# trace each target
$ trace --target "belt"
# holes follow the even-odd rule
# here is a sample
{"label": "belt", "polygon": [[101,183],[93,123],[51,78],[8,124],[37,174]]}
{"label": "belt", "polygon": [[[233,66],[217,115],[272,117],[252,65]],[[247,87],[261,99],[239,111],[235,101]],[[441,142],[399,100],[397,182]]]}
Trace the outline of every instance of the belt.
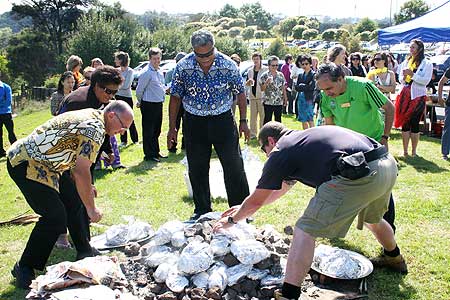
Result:
{"label": "belt", "polygon": [[363,153],[367,163],[381,158],[387,155],[388,153],[388,151],[384,145],[382,145],[369,151]]}

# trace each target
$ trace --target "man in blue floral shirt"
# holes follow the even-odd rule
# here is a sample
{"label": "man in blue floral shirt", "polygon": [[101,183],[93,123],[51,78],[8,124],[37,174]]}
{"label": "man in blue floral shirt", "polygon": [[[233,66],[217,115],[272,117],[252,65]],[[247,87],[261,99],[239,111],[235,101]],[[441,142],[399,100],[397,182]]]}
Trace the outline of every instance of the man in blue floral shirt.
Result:
{"label": "man in blue floral shirt", "polygon": [[247,141],[250,136],[246,116],[246,98],[244,92],[243,80],[235,63],[227,56],[217,51],[214,46],[214,36],[206,30],[200,30],[193,33],[191,37],[191,44],[194,50],[178,63],[173,75],[169,108],[169,118],[168,149],[177,141],[176,118],[181,102],[185,110],[183,131],[189,168],[189,177],[192,185],[195,209],[191,219],[196,220],[200,215],[211,211],[209,180],[209,164],[213,145],[223,167],[225,185],[230,207],[239,204],[250,194],[239,145],[239,135],[231,109],[234,95],[236,95],[240,111],[239,132],[244,134]]}

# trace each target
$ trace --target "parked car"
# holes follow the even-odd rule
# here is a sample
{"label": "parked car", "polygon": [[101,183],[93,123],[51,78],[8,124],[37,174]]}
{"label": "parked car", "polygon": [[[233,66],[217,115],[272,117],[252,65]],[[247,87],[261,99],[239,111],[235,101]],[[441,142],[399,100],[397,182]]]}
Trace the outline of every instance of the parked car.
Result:
{"label": "parked car", "polygon": [[[138,82],[139,75],[145,70],[148,65],[149,61],[143,61],[145,62],[141,62],[134,68],[133,69],[133,81],[131,87],[132,89],[136,89]],[[175,67],[176,63],[175,60],[162,60],[160,64],[161,71],[163,71],[164,76],[166,72],[171,69]]]}
{"label": "parked car", "polygon": [[439,81],[447,69],[448,68],[450,67],[450,55],[437,55],[429,58],[429,61],[435,65],[436,73],[436,77],[435,81]]}

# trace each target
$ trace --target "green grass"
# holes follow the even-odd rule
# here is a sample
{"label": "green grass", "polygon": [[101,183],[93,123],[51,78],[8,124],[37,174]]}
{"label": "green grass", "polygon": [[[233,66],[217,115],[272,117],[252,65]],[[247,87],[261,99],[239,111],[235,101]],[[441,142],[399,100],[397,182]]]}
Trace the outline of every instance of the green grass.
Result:
{"label": "green grass", "polygon": [[[403,276],[376,269],[369,279],[369,299],[391,299],[395,300],[416,299],[450,299],[450,220],[450,182],[449,163],[440,159],[440,141],[433,138],[421,137],[418,151],[421,157],[404,159],[399,157],[400,173],[394,190],[397,212],[397,240],[409,266],[409,275]],[[123,222],[121,215],[133,215],[150,223],[156,228],[166,221],[176,219],[183,220],[188,218],[193,210],[193,204],[187,193],[183,176],[184,166],[179,162],[185,154],[169,155],[168,159],[158,164],[142,161],[143,155],[141,144],[130,145],[121,152],[122,162],[130,168],[125,170],[97,172],[96,185],[100,195],[96,201],[105,214],[100,223],[107,225]],[[0,299],[23,299],[26,293],[15,288],[9,271],[22,252],[33,226],[20,226],[0,227]],[[266,223],[272,224],[280,231],[287,225],[293,225],[306,206],[309,199],[314,193],[313,189],[297,184],[287,195],[270,206],[264,207],[255,214],[255,224],[259,226]],[[9,177],[6,171],[5,159],[0,159],[0,194],[2,198],[2,204],[0,208],[0,220],[8,219],[29,209],[21,193]],[[325,240],[320,241],[360,252],[369,257],[379,254],[380,247],[368,231],[357,231],[353,226],[346,238],[331,241]],[[50,118],[48,104],[45,109],[26,114],[20,114],[14,119],[16,132],[19,138],[27,135],[38,125]],[[54,250],[48,264],[52,264],[65,260],[74,260],[75,254],[73,250],[68,251]],[[390,143],[390,150],[395,155],[402,153],[400,137],[399,133],[394,131]],[[302,126],[290,116],[283,117],[283,121],[288,127],[298,129]],[[165,117],[160,142],[161,148],[165,150],[165,137],[167,130],[167,117]],[[227,206],[223,199],[214,199],[213,204],[215,210],[224,210]],[[252,140],[249,145],[250,149],[264,160],[256,141]],[[136,111],[137,126],[140,134],[140,112]],[[164,111],[167,116],[167,102]],[[98,233],[96,226],[92,233]]]}

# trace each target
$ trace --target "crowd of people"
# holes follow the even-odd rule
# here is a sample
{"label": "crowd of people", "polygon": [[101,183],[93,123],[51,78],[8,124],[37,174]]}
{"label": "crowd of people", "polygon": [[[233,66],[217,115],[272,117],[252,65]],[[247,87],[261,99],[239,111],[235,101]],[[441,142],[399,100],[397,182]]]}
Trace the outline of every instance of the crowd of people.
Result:
{"label": "crowd of people", "polygon": [[[407,266],[395,239],[395,207],[392,192],[398,172],[395,160],[389,152],[388,142],[393,124],[402,130],[404,156],[408,155],[409,140],[412,145],[411,156],[417,156],[418,124],[425,105],[426,87],[431,78],[432,66],[424,57],[424,45],[419,39],[410,43],[410,56],[398,67],[387,52],[376,52],[372,58],[353,52],[348,63],[345,46],[339,45],[332,47],[321,65],[318,58],[305,54],[295,58],[287,54],[279,72],[279,57],[269,56],[267,66],[263,65],[261,53],[252,54],[253,65],[243,79],[238,68],[241,59],[237,55],[227,56],[216,49],[214,36],[207,30],[198,30],[191,35],[192,53],[178,53],[176,67],[164,76],[160,69],[162,50],[152,47],[148,53],[149,64],[140,74],[136,91],[137,106],[142,114],[142,132],[143,160],[157,163],[166,158],[159,144],[166,95],[170,94],[168,119],[167,146],[168,152],[176,152],[180,128],[183,135],[181,148],[185,149],[193,193],[194,211],[189,221],[193,222],[212,209],[209,182],[209,165],[213,146],[222,166],[229,208],[213,229],[218,232],[250,216],[262,206],[279,199],[298,181],[317,190],[297,223],[289,255],[285,280],[277,299],[297,299],[300,295],[300,286],[311,265],[316,237],[344,237],[358,215],[357,229],[368,228],[383,247],[383,255],[373,260],[373,264],[406,274]],[[114,57],[115,67],[104,65],[100,58],[93,58],[90,66],[81,71],[83,61],[75,54],[67,60],[67,71],[61,75],[57,90],[51,97],[51,112],[54,117],[36,129],[27,137],[16,141],[11,118],[11,90],[7,84],[0,82],[0,113],[0,120],[8,129],[11,146],[7,152],[0,152],[0,156],[7,156],[8,172],[33,210],[41,216],[34,228],[21,257],[12,270],[18,287],[27,288],[35,276],[34,269],[43,270],[54,244],[60,247],[70,247],[67,235],[68,230],[79,259],[99,254],[90,244],[89,223],[101,221],[102,212],[95,204],[96,191],[93,174],[102,161],[114,168],[125,167],[120,160],[120,150],[128,144],[127,131],[134,144],[139,140],[134,120],[131,86],[133,75],[128,54],[118,51]],[[243,134],[246,141],[255,137],[268,158],[255,191],[250,194],[239,141]],[[295,114],[304,131],[288,130],[281,122],[283,113]],[[442,154],[447,159],[450,149],[449,128],[444,130]],[[396,73],[403,86],[394,104],[391,98],[396,86]],[[442,102],[442,86],[450,76],[449,69],[439,84],[439,95]],[[321,120],[318,124],[335,126],[315,126],[314,117]],[[247,106],[250,110],[250,129],[247,118]],[[119,146],[115,134],[121,134]]]}

